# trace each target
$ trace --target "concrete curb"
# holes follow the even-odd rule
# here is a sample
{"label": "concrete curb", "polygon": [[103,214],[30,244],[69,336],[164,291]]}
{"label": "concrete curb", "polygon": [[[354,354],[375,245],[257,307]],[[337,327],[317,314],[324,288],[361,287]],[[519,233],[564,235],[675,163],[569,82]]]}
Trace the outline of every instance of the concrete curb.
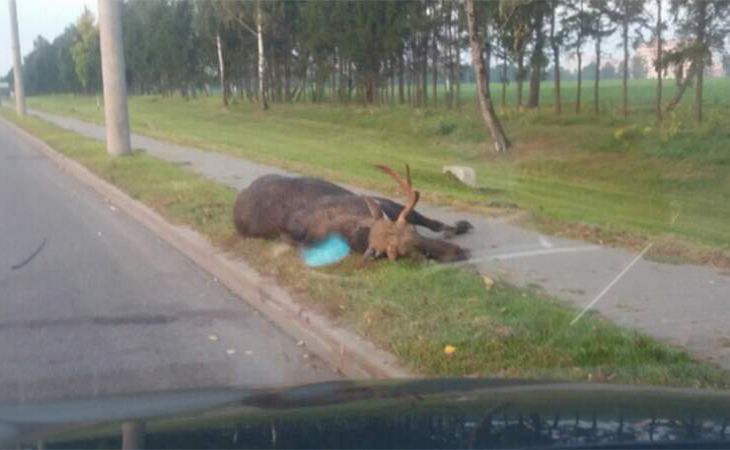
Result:
{"label": "concrete curb", "polygon": [[304,341],[310,351],[346,377],[353,378],[412,378],[416,376],[401,365],[395,356],[383,350],[352,332],[337,325],[322,315],[298,303],[282,288],[263,277],[242,260],[235,258],[212,245],[205,237],[190,228],[171,224],[151,208],[132,198],[115,186],[99,177],[81,164],[57,151],[40,139],[4,118],[0,117],[0,121],[22,138],[29,142],[62,170],[97,192],[183,254],[200,267],[215,277],[225,286],[293,338]]}

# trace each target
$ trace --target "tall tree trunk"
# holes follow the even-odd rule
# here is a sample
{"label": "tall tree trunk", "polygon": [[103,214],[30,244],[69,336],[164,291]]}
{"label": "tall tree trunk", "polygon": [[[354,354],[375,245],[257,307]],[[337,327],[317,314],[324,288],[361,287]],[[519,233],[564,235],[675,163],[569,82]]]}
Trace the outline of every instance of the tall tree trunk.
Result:
{"label": "tall tree trunk", "polygon": [[421,85],[419,76],[420,70],[419,71],[420,63],[419,47],[415,37],[411,45],[411,52],[412,58],[411,63],[409,66],[410,84],[412,84],[412,92],[411,105],[415,107],[420,106],[421,92]]}
{"label": "tall tree trunk", "polygon": [[345,93],[344,70],[345,63],[345,59],[341,56],[339,60],[338,71],[339,84],[338,89],[338,99],[340,103],[344,102]]}
{"label": "tall tree trunk", "polygon": [[268,89],[268,99],[273,102],[277,100],[276,96],[277,86],[277,70],[276,59],[273,54],[273,52],[266,52],[269,56],[269,61],[264,65],[269,69],[265,71],[267,76],[267,81],[266,85]]}
{"label": "tall tree trunk", "polygon": [[510,142],[506,136],[499,120],[494,110],[492,103],[488,84],[486,82],[487,76],[481,48],[481,42],[478,34],[476,22],[476,13],[474,3],[475,0],[465,0],[468,32],[471,50],[472,62],[474,67],[480,106],[483,119],[493,138],[495,143],[495,148],[497,152],[506,152],[510,146]]}
{"label": "tall tree trunk", "polygon": [[628,38],[629,23],[628,22],[628,0],[626,0],[623,5],[624,9],[623,14],[622,28],[623,50],[623,61],[624,61],[622,86],[623,102],[623,114],[624,118],[628,118],[628,65],[629,61]]}
{"label": "tall tree trunk", "polygon": [[[484,35],[480,38],[482,38],[483,45],[482,50],[485,67],[485,81],[486,88],[490,93],[491,98],[491,75],[490,77],[491,58],[490,31],[488,22],[484,24]],[[476,106],[480,105],[479,104],[479,99],[475,98]]]}
{"label": "tall tree trunk", "polygon": [[331,86],[330,102],[334,102],[336,100],[337,84],[337,57],[336,50],[332,57],[332,70],[330,74]]}
{"label": "tall tree trunk", "polygon": [[695,117],[697,122],[701,123],[703,119],[703,91],[704,69],[704,65],[702,61],[699,61],[696,75],[695,90],[695,105],[694,103]]}
{"label": "tall tree trunk", "polygon": [[248,69],[250,81],[249,85],[251,94],[249,100],[250,102],[254,103],[258,103],[258,79],[257,58],[250,58]]}
{"label": "tall tree trunk", "polygon": [[291,92],[290,99],[291,102],[295,102],[299,100],[302,94],[302,92],[305,88],[304,86],[306,74],[306,68],[295,76],[297,82],[294,86]]}
{"label": "tall tree trunk", "polygon": [[485,24],[485,34],[483,39],[484,45],[484,58],[485,64],[486,76],[485,80],[488,87],[491,83],[491,75],[490,73],[492,48],[490,42],[490,29],[488,24]]}
{"label": "tall tree trunk", "polygon": [[579,0],[579,5],[579,27],[576,45],[577,61],[577,89],[575,110],[576,114],[579,114],[581,109],[582,81],[582,57],[583,31],[583,0]]}
{"label": "tall tree trunk", "polygon": [[457,7],[455,10],[455,26],[454,30],[453,46],[455,65],[456,79],[455,77],[456,85],[456,91],[454,103],[456,108],[460,110],[461,104],[461,92],[462,70],[460,55],[461,47],[459,38],[461,35],[461,23],[462,25],[461,9]]}
{"label": "tall tree trunk", "polygon": [[581,104],[582,82],[582,53],[579,47],[577,53],[577,73],[576,71],[577,79],[577,89],[575,110],[576,114],[580,114]]}
{"label": "tall tree trunk", "polygon": [[287,102],[291,101],[291,74],[290,55],[288,51],[284,59],[284,98]]}
{"label": "tall tree trunk", "polygon": [[707,10],[707,4],[706,0],[698,0],[695,7],[698,9],[697,32],[696,32],[698,44],[702,50],[697,55],[697,67],[695,91],[695,117],[697,122],[701,123],[703,119],[703,89],[705,52],[706,42]]}
{"label": "tall tree trunk", "polygon": [[246,61],[244,70],[245,70],[244,88],[245,90],[247,99],[251,102],[253,97],[252,89],[251,85],[251,81],[253,77],[251,73],[250,66],[250,62]]}
{"label": "tall tree trunk", "polygon": [[524,74],[524,47],[518,51],[517,60],[517,75],[516,73],[517,89],[516,104],[515,106],[518,111],[522,109],[523,86]]}
{"label": "tall tree trunk", "polygon": [[275,72],[276,63],[274,58],[270,58],[273,60],[269,63],[264,62],[266,67],[270,69],[265,71],[267,82],[265,85],[267,88],[267,94],[266,98],[274,101],[276,92],[275,85],[276,81]]}
{"label": "tall tree trunk", "polygon": [[664,111],[666,113],[672,111],[680,102],[684,94],[689,86],[693,80],[695,76],[697,66],[695,61],[692,61],[685,75],[680,82],[678,80],[677,86],[674,97],[670,100],[666,107]]}
{"label": "tall tree trunk", "polygon": [[432,88],[433,106],[435,109],[438,105],[437,80],[438,80],[438,36],[437,29],[435,26],[432,38]]}
{"label": "tall tree trunk", "polygon": [[555,102],[554,106],[556,114],[561,114],[562,110],[561,97],[560,63],[560,46],[556,39],[555,34],[556,5],[553,3],[551,10],[550,41],[553,52],[554,66],[554,80]]}
{"label": "tall tree trunk", "polygon": [[447,40],[445,48],[447,52],[446,55],[448,67],[447,68],[448,71],[446,75],[446,90],[445,94],[446,98],[447,106],[449,109],[453,108],[454,100],[454,85],[455,81],[454,78],[455,74],[452,51],[450,25],[447,28]]}
{"label": "tall tree trunk", "polygon": [[595,68],[594,91],[594,113],[597,114],[599,113],[599,95],[600,73],[600,61],[601,39],[601,28],[599,23],[597,36],[595,42],[595,49],[596,61]]}
{"label": "tall tree trunk", "polygon": [[407,91],[407,102],[409,106],[413,106],[413,99],[412,90],[413,78],[412,61],[409,59],[407,66],[406,73],[407,81],[406,85]]}
{"label": "tall tree trunk", "polygon": [[375,92],[374,94],[375,84],[372,75],[368,75],[366,81],[366,94],[365,99],[367,103],[371,104],[374,102],[374,98]]}
{"label": "tall tree trunk", "polygon": [[528,102],[527,107],[530,109],[538,108],[539,104],[541,70],[542,64],[544,41],[543,28],[543,14],[539,11],[535,18],[535,30],[534,47],[531,59],[531,74],[529,88]]}
{"label": "tall tree trunk", "polygon": [[416,107],[420,106],[420,100],[422,95],[420,79],[419,76],[420,58],[418,50],[418,45],[414,43],[412,46],[412,61],[410,67],[410,81],[413,86],[412,89],[412,106]]}
{"label": "tall tree trunk", "polygon": [[428,106],[428,56],[429,42],[428,35],[425,35],[424,38],[422,50],[422,55],[421,64],[422,62],[421,71],[422,93],[423,94],[422,101],[423,106],[426,107]]}
{"label": "tall tree trunk", "polygon": [[286,82],[286,55],[282,55],[282,57],[276,58],[276,101],[280,102],[283,101],[286,96],[285,87],[284,83]]}
{"label": "tall tree trunk", "polygon": [[404,80],[404,47],[401,47],[398,58],[398,97],[400,105],[405,103]]}
{"label": "tall tree trunk", "polygon": [[245,76],[242,62],[238,64],[237,75],[236,80],[237,80],[236,84],[237,84],[238,95],[239,99],[243,99],[244,93],[244,80]]}
{"label": "tall tree trunk", "polygon": [[384,103],[385,99],[385,95],[387,91],[386,86],[387,88],[387,83],[384,87],[383,82],[385,79],[379,74],[377,75],[376,76],[375,81],[376,89],[378,93],[377,99],[377,103],[380,104]]}
{"label": "tall tree trunk", "polygon": [[347,88],[348,86],[347,93],[347,101],[350,102],[352,101],[352,93],[354,86],[353,80],[352,77],[352,64],[348,59],[347,70],[347,81],[348,83]]}
{"label": "tall tree trunk", "polygon": [[455,67],[453,45],[453,22],[452,24],[453,13],[452,6],[453,4],[450,1],[447,14],[447,26],[446,30],[447,34],[447,41],[446,45],[449,69],[448,82],[448,91],[447,95],[448,107],[451,108],[454,106],[454,96],[455,74]]}
{"label": "tall tree trunk", "polygon": [[220,84],[223,105],[226,107],[228,106],[228,101],[226,85],[225,73],[223,56],[221,40],[220,33],[216,33],[216,41],[218,61]]}
{"label": "tall tree trunk", "polygon": [[376,73],[373,78],[374,103],[378,105],[382,102],[382,97],[383,93],[380,74]]}
{"label": "tall tree trunk", "polygon": [[257,0],[256,7],[256,19],[258,51],[258,70],[259,92],[260,97],[259,101],[261,109],[266,110],[268,109],[268,103],[266,98],[265,83],[265,59],[263,33],[263,19],[261,5],[261,0]]}
{"label": "tall tree trunk", "polygon": [[276,101],[276,63],[272,53],[271,53],[265,49],[265,54],[268,58],[265,62],[265,71],[266,81],[265,85],[267,94],[266,98],[272,102]]}
{"label": "tall tree trunk", "polygon": [[382,82],[382,77],[377,84],[378,88],[378,104],[383,104],[386,102],[387,88],[387,78],[384,86]]}
{"label": "tall tree trunk", "polygon": [[655,69],[657,73],[657,82],[656,105],[656,113],[657,121],[662,121],[662,77],[663,73],[662,66],[662,34],[661,36],[662,28],[662,18],[661,14],[662,6],[662,0],[657,0],[657,16],[656,35],[657,55],[657,59],[655,62]]}
{"label": "tall tree trunk", "polygon": [[501,107],[506,109],[507,104],[506,100],[507,82],[507,63],[506,49],[503,55],[502,74],[502,78],[501,82],[502,86],[501,93]]}
{"label": "tall tree trunk", "polygon": [[317,91],[318,87],[317,70],[316,64],[315,62],[309,70],[307,77],[309,81],[310,95],[310,101],[315,104],[317,100]]}
{"label": "tall tree trunk", "polygon": [[384,61],[384,66],[388,69],[383,74],[383,87],[385,95],[385,102],[392,103],[394,98],[395,90],[395,69],[394,58],[390,58]]}

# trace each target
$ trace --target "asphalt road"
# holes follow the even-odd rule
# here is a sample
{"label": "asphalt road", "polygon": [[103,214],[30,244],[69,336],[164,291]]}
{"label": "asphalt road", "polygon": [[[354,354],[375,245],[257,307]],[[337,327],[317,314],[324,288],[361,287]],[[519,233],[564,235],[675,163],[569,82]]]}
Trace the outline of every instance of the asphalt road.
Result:
{"label": "asphalt road", "polygon": [[103,394],[199,387],[297,384],[338,378],[330,369],[299,345],[175,250],[92,191],[66,175],[0,123],[0,404]]}

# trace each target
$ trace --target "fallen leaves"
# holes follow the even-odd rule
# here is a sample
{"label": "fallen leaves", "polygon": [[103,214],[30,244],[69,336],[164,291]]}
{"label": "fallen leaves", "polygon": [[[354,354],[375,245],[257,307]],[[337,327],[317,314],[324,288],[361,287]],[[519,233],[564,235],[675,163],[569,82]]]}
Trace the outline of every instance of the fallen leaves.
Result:
{"label": "fallen leaves", "polygon": [[593,382],[604,383],[612,381],[616,377],[616,373],[606,373],[600,369],[594,373],[588,373],[587,378],[589,382]]}

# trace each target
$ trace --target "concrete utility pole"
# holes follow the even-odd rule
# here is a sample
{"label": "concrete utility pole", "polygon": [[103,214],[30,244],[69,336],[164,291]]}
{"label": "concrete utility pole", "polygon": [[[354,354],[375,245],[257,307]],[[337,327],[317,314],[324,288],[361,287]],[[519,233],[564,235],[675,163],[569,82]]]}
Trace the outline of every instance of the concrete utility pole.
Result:
{"label": "concrete utility pole", "polygon": [[122,425],[122,450],[136,450],[143,449],[145,439],[146,427],[144,422],[136,421],[124,422]]}
{"label": "concrete utility pole", "polygon": [[26,113],[25,101],[22,74],[22,70],[20,49],[17,16],[16,0],[9,0],[9,10],[11,26],[11,44],[13,56],[14,80],[14,89],[16,104],[16,111],[18,115],[25,115]]}
{"label": "concrete utility pole", "polygon": [[114,155],[130,154],[131,150],[125,71],[121,17],[122,0],[98,0],[102,72],[106,131],[107,153]]}

